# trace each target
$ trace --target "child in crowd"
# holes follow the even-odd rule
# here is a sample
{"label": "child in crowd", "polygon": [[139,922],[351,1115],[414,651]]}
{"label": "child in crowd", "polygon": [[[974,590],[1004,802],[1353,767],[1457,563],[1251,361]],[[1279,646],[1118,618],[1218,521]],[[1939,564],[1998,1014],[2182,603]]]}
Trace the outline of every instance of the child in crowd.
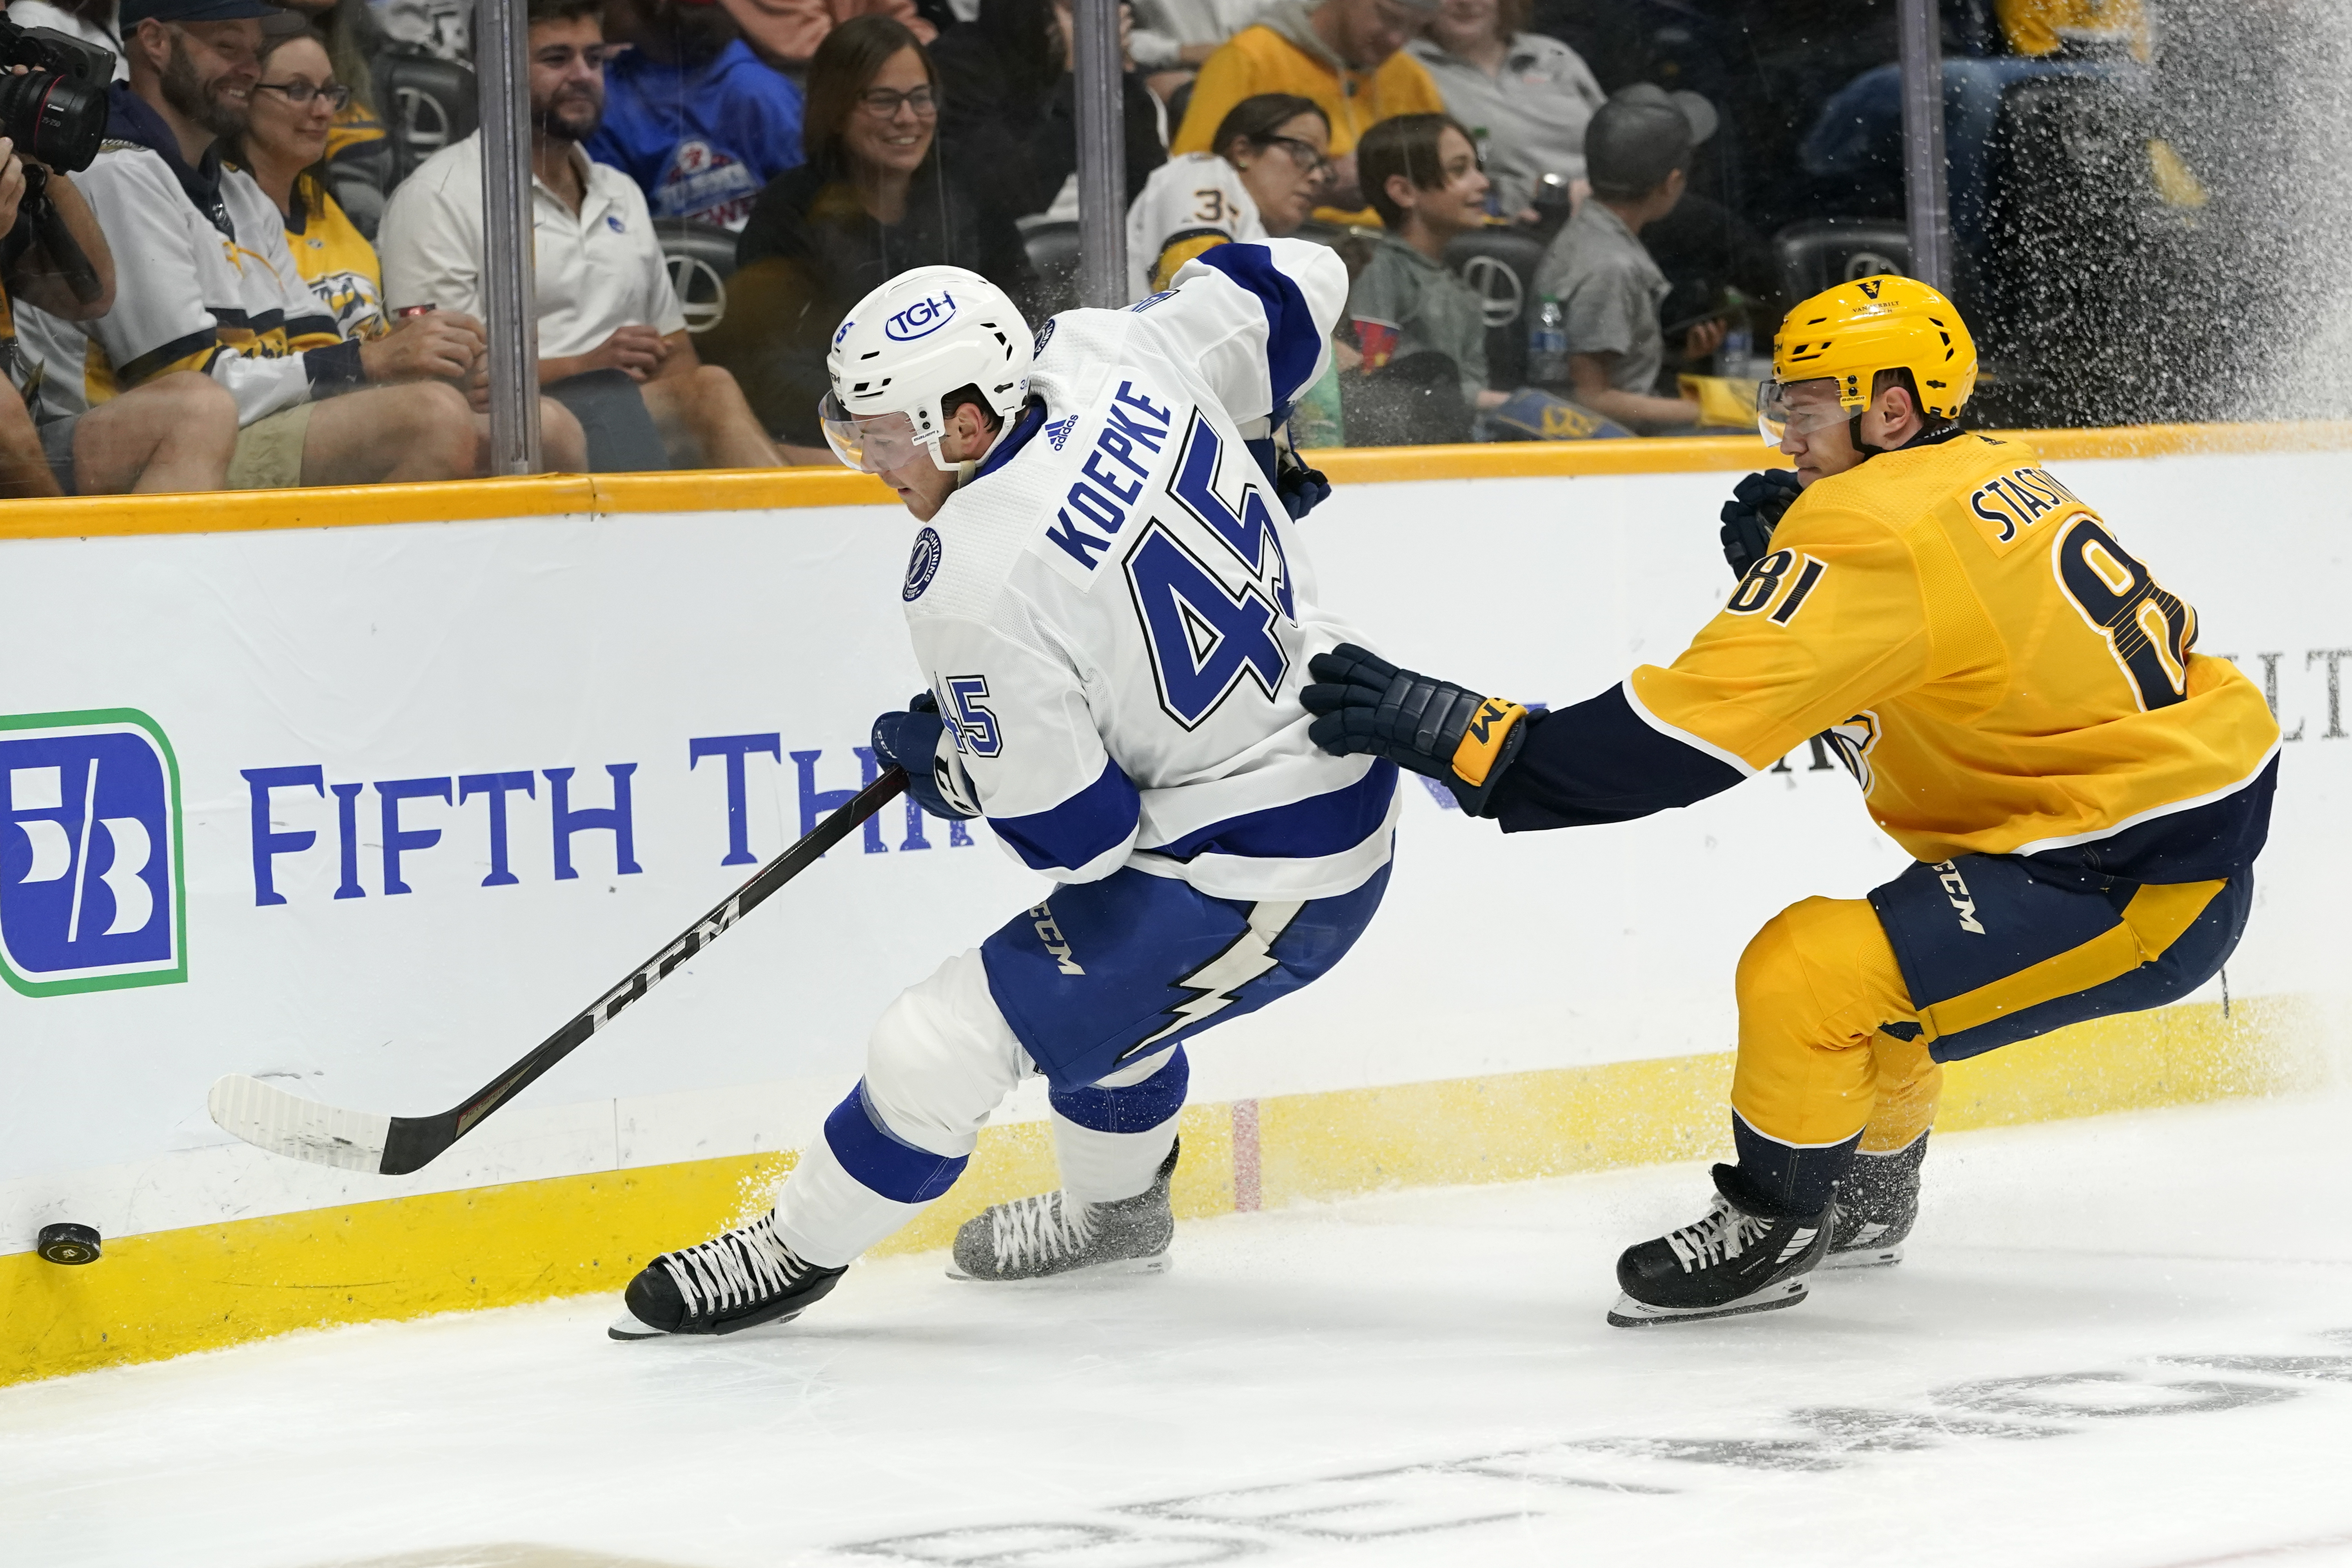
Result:
{"label": "child in crowd", "polygon": [[[1685,396],[1657,395],[1665,344],[1658,310],[1671,286],[1638,236],[1643,228],[1672,213],[1683,197],[1690,155],[1717,128],[1714,108],[1695,92],[1672,93],[1646,82],[1616,92],[1594,115],[1586,132],[1587,176],[1593,191],[1554,240],[1537,272],[1536,295],[1557,299],[1563,307],[1571,395],[1579,404],[1645,434],[1685,432],[1703,424],[1744,427],[1747,415],[1723,382],[1685,376]],[[1683,346],[1686,362],[1703,359],[1718,346],[1726,328],[1718,318],[1691,328]]]}
{"label": "child in crowd", "polygon": [[1452,363],[1464,406],[1475,412],[1499,406],[1507,396],[1488,388],[1483,300],[1444,261],[1445,247],[1457,237],[1483,227],[1489,184],[1467,131],[1448,114],[1426,113],[1396,116],[1371,126],[1357,148],[1361,189],[1388,230],[1350,290],[1349,307],[1368,377],[1391,370],[1412,374],[1421,355],[1438,355]]}
{"label": "child in crowd", "polygon": [[1352,288],[1349,302],[1364,371],[1347,414],[1349,439],[1360,444],[1421,444],[1473,439],[1568,439],[1625,436],[1625,429],[1538,389],[1504,390],[1489,386],[1484,300],[1444,259],[1450,242],[1483,227],[1489,185],[1470,137],[1459,121],[1446,114],[1412,114],[1380,121],[1358,143],[1358,166],[1364,192],[1388,229]]}

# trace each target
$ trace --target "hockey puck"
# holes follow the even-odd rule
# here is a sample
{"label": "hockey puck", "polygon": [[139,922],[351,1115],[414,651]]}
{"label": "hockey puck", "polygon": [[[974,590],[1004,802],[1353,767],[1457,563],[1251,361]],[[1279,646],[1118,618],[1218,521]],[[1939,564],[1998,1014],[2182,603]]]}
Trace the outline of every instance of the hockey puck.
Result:
{"label": "hockey puck", "polygon": [[95,1262],[101,1257],[100,1234],[93,1227],[67,1221],[43,1226],[37,1234],[37,1251],[42,1258],[54,1264],[72,1266]]}

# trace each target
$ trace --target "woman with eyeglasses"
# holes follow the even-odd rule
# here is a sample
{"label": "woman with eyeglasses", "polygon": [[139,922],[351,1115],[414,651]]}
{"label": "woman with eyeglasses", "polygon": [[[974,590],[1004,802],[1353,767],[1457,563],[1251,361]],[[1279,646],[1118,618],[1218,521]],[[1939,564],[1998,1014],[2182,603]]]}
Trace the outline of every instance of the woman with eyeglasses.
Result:
{"label": "woman with eyeglasses", "polygon": [[900,271],[929,264],[957,265],[983,274],[1028,309],[1035,281],[1011,214],[984,205],[940,167],[939,81],[928,53],[906,26],[888,16],[854,16],[827,34],[813,59],[806,86],[803,138],[808,162],[778,176],[763,189],[740,236],[724,324],[706,336],[706,357],[732,370],[757,415],[793,461],[832,464],[818,417],[818,404],[830,386],[824,362],[832,330],[856,301]]}
{"label": "woman with eyeglasses", "polygon": [[[386,316],[378,254],[330,191],[321,174],[336,117],[352,101],[350,90],[337,82],[323,36],[304,27],[265,35],[258,57],[258,76],[250,93],[247,129],[224,144],[224,159],[248,173],[282,214],[288,247],[302,279],[334,320],[341,339],[359,340],[371,383],[438,379],[457,383],[472,374],[486,342],[480,322],[460,311],[427,311],[394,322]],[[559,404],[541,399],[542,447],[551,469],[586,471],[585,440],[577,420]],[[478,415],[475,421],[487,450],[487,417]]]}
{"label": "woman with eyeglasses", "polygon": [[[1137,299],[1166,288],[1179,267],[1217,244],[1292,236],[1328,195],[1333,180],[1328,117],[1320,107],[1302,96],[1269,93],[1245,98],[1226,113],[1214,132],[1213,152],[1177,155],[1155,171],[1128,211],[1128,252],[1131,294]],[[1290,421],[1291,439],[1300,448],[1338,446],[1343,438],[1339,372],[1356,363],[1353,350],[1335,342],[1333,362],[1321,379],[1301,391]]]}
{"label": "woman with eyeglasses", "polygon": [[1226,114],[1216,130],[1213,152],[1178,155],[1154,172],[1128,213],[1128,254],[1134,299],[1162,289],[1183,262],[1217,244],[1292,235],[1305,223],[1329,187],[1329,125],[1323,110],[1307,98],[1286,94],[1260,94],[1244,100]]}

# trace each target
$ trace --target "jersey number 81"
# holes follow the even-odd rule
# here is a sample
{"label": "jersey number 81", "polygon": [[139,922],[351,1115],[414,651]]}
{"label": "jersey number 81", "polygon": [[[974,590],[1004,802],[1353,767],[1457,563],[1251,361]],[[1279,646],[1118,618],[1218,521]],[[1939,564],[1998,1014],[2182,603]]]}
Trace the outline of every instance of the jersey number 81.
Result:
{"label": "jersey number 81", "polygon": [[2187,659],[2196,637],[2195,614],[2183,601],[2157,584],[2146,567],[2127,552],[2096,518],[2083,514],[2069,523],[2053,548],[2053,567],[2060,585],[2088,625],[2105,637],[2142,711],[2152,710],[2183,701],[2187,695]]}

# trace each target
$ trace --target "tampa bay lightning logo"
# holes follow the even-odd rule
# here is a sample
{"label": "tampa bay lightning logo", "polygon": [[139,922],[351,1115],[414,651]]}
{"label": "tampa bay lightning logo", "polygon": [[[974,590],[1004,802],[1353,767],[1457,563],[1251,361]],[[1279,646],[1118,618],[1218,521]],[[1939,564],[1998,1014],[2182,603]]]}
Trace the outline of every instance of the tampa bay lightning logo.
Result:
{"label": "tampa bay lightning logo", "polygon": [[1055,332],[1057,318],[1049,318],[1034,333],[1033,341],[1033,357],[1042,354]]}
{"label": "tampa bay lightning logo", "polygon": [[935,576],[940,563],[943,547],[941,538],[934,529],[926,526],[919,534],[914,544],[902,593],[903,600],[910,604],[919,598]]}

